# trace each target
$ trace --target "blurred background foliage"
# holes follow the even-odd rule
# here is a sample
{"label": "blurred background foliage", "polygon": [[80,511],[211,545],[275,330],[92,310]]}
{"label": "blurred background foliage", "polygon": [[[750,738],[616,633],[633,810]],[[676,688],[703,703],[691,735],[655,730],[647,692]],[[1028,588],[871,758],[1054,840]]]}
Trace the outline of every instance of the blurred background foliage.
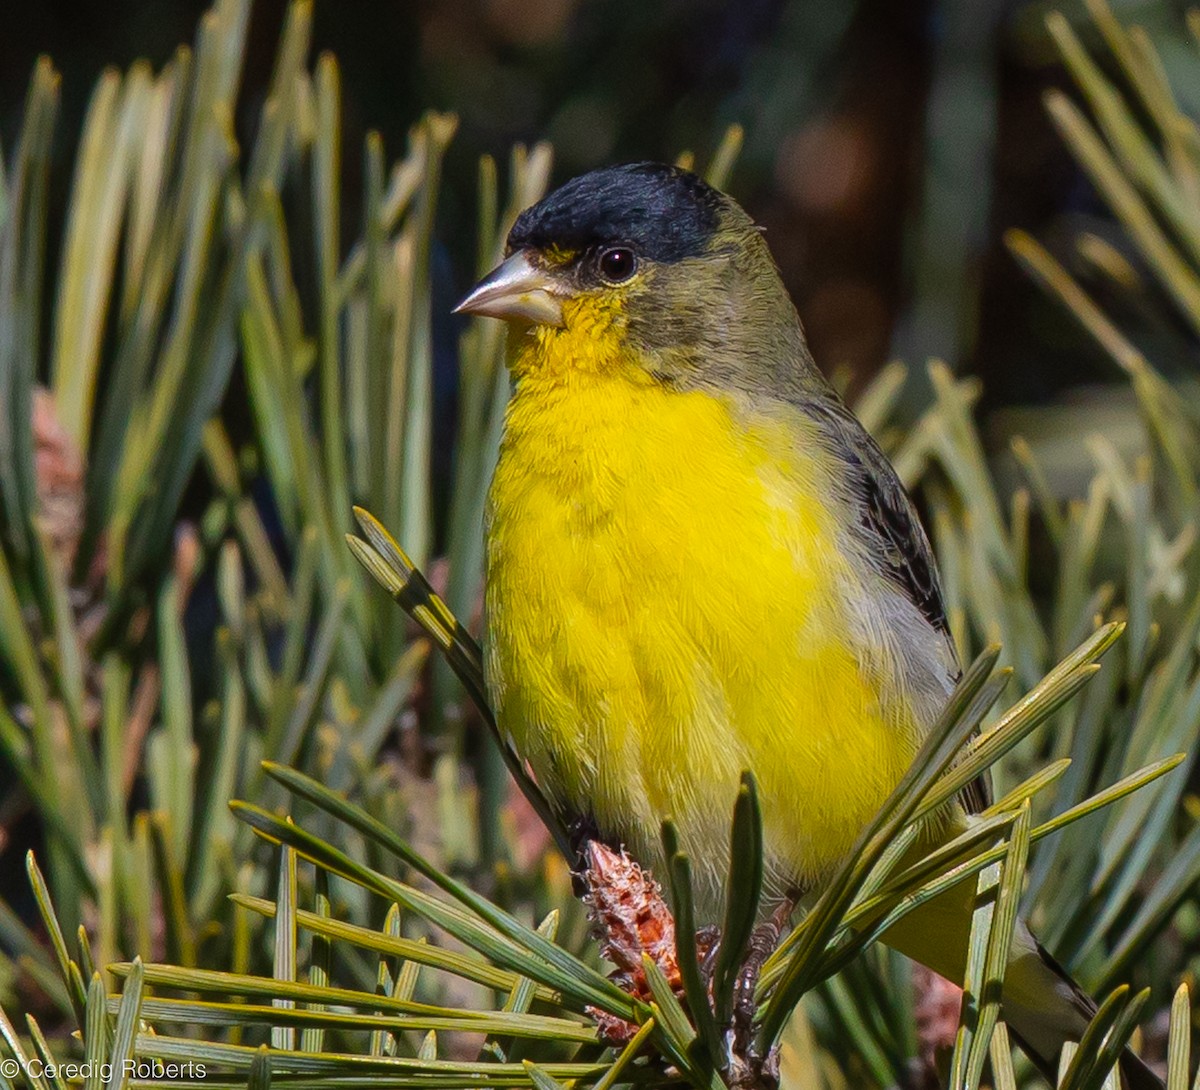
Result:
{"label": "blurred background foliage", "polygon": [[[402,1001],[440,1002],[446,1018],[498,991],[509,1015],[528,1011],[536,996],[519,959],[485,968],[397,944],[440,933],[441,909],[387,910],[413,863],[379,829],[395,832],[568,950],[586,951],[586,923],[546,832],[511,785],[499,753],[433,643],[372,585],[343,540],[359,502],[382,519],[466,627],[478,630],[480,514],[506,395],[501,329],[484,319],[460,324],[449,316],[455,296],[492,265],[514,216],[555,180],[624,157],[675,158],[687,149],[767,230],[821,361],[919,495],[942,562],[952,625],[965,659],[1000,639],[1015,670],[1015,700],[1092,632],[1098,614],[1128,622],[1098,681],[1032,734],[1012,730],[985,747],[1010,826],[1027,796],[1036,822],[1183,752],[1186,767],[1033,846],[1024,907],[1057,954],[1094,989],[1129,981],[1152,988],[1143,1011],[1149,1055],[1164,1057],[1168,1003],[1199,966],[1200,804],[1193,768],[1200,726],[1200,414],[1196,410],[1196,332],[1200,330],[1200,113],[1196,20],[1167,4],[45,2],[14,19],[0,38],[0,999],[40,1019],[57,1041],[76,1025],[86,1046],[133,1049],[134,1000],[105,999],[112,975],[89,987],[91,971],[140,954],[187,993],[189,966],[232,968],[281,1009],[331,976]],[[878,949],[827,979],[814,970],[790,1054],[808,1085],[918,1085],[954,1040],[958,998],[940,1014],[938,986]],[[362,866],[361,882],[328,883],[239,824],[225,807],[235,795],[275,812],[287,808]],[[258,770],[265,756],[348,793],[379,826],[347,827]],[[475,1056],[479,1040],[439,1022],[450,1044],[371,1031],[371,1055]],[[188,1005],[175,1019],[256,1044],[269,1018]],[[551,1025],[486,1021],[555,1040],[556,1060],[581,1045],[569,1017]],[[319,1052],[323,1029],[274,1027],[274,1048]],[[1105,1071],[1078,1064],[1064,1086],[1100,1085]],[[505,1085],[549,1085],[517,1064]],[[1171,1021],[1173,1039],[1186,1039],[1186,1002]]]}

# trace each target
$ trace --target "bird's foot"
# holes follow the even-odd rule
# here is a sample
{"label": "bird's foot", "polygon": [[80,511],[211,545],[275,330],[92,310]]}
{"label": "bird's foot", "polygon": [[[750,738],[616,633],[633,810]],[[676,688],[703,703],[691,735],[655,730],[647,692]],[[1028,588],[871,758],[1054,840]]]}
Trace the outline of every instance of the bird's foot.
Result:
{"label": "bird's foot", "polygon": [[755,928],[748,943],[747,954],[734,985],[732,1030],[732,1053],[736,1056],[748,1056],[752,1048],[754,1017],[756,1013],[755,993],[762,967],[776,948],[796,906],[795,895],[789,894],[776,908],[768,919]]}
{"label": "bird's foot", "polygon": [[[658,883],[624,851],[617,851],[594,839],[583,847],[584,870],[578,875],[601,955],[615,966],[610,978],[631,996],[647,1001],[652,998],[643,967],[643,956],[650,957],[677,996],[685,998],[677,954],[675,921]],[[755,992],[762,966],[776,947],[797,902],[789,897],[751,934],[746,957],[734,985],[734,1007],[727,1037],[726,1080],[734,1090],[776,1090],[780,1066],[776,1049],[761,1057],[754,1049]],[[604,1042],[620,1047],[632,1039],[638,1028],[621,1018],[594,1008],[589,1009]],[[712,926],[697,930],[695,940],[702,975],[710,988],[720,943],[720,930]]]}
{"label": "bird's foot", "polygon": [[733,1090],[776,1090],[779,1086],[779,1057],[778,1050],[773,1048],[765,1058],[733,1054],[726,1078],[728,1086]]}
{"label": "bird's foot", "polygon": [[721,930],[713,924],[699,928],[695,933],[695,940],[701,976],[711,995],[712,979],[720,949],[721,939]]}

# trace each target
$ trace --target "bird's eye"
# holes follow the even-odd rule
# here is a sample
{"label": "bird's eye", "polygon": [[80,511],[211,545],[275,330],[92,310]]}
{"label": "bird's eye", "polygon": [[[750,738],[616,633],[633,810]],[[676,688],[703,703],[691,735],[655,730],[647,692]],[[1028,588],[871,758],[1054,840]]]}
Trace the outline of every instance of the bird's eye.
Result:
{"label": "bird's eye", "polygon": [[637,268],[637,259],[632,250],[622,247],[611,247],[601,252],[598,259],[598,266],[600,274],[605,281],[611,284],[618,284],[626,281],[632,277]]}

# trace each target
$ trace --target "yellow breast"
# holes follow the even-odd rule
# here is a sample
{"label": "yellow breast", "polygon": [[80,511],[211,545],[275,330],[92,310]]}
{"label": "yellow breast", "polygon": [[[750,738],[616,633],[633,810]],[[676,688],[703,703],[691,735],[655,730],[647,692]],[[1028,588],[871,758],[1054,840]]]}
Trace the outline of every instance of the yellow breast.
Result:
{"label": "yellow breast", "polygon": [[715,888],[724,873],[731,808],[742,768],[752,768],[760,783],[768,854],[776,884],[812,881],[842,856],[911,762],[918,735],[905,708],[886,705],[848,637],[847,600],[862,589],[839,545],[826,468],[810,426],[799,413],[759,414],[709,393],[676,391],[617,372],[544,371],[521,374],[509,411],[490,498],[487,552],[487,666],[489,687],[501,725],[553,795],[655,863],[661,818],[673,814],[704,882]]}

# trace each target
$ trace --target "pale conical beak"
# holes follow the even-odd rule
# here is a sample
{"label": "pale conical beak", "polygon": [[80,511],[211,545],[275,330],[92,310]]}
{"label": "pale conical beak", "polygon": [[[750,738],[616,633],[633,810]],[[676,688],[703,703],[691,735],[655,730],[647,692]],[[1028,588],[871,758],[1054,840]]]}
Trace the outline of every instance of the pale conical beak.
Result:
{"label": "pale conical beak", "polygon": [[508,258],[482,280],[454,309],[455,313],[469,313],[507,320],[526,320],[545,325],[563,326],[561,298],[563,293],[561,288],[548,273],[535,267],[523,251],[518,251]]}

